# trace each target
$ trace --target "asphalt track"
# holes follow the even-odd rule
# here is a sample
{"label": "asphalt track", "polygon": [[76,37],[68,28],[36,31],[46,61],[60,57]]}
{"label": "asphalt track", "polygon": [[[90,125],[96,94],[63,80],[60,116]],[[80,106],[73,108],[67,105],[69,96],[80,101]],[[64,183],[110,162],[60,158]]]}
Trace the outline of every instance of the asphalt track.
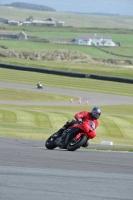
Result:
{"label": "asphalt track", "polygon": [[74,152],[70,152],[65,150],[61,150],[57,149],[53,150],[47,150],[44,146],[44,141],[27,140],[19,139],[7,139],[1,138],[0,141],[0,200],[15,200],[13,199],[21,200],[67,200],[71,199],[78,200],[84,200],[88,199],[95,200],[133,200],[133,154],[129,153],[107,152],[78,150]]}
{"label": "asphalt track", "polygon": [[[0,200],[54,200],[67,200],[71,199],[76,200],[133,200],[133,154],[128,152],[89,151],[80,149],[74,152],[71,152],[64,150],[57,149],[53,150],[48,150],[45,148],[44,141],[37,140],[12,139],[0,138]],[[133,102],[133,97],[126,97],[92,93],[49,88],[45,88],[41,91],[32,86],[0,82],[0,88],[12,88],[37,91],[40,92],[46,92],[62,94],[74,95],[81,98],[85,101],[89,96],[90,100],[90,105],[105,105],[132,104]],[[46,105],[45,102],[36,102],[36,105]],[[15,102],[15,104],[23,104],[28,105],[27,102]],[[13,104],[9,100],[3,103],[6,104]],[[64,102],[64,105],[69,105],[68,102]],[[58,105],[58,101],[56,105]]]}

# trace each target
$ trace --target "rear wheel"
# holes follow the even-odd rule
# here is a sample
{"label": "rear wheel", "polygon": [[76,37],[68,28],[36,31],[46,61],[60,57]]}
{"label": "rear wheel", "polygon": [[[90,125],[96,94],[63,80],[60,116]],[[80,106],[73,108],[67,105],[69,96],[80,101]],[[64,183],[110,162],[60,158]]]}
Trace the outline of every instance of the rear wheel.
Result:
{"label": "rear wheel", "polygon": [[68,143],[67,147],[68,151],[74,151],[79,148],[87,141],[87,137],[84,135],[83,135],[77,140],[74,139],[74,138]]}
{"label": "rear wheel", "polygon": [[55,140],[58,138],[54,137],[55,134],[54,134],[48,138],[45,143],[45,147],[48,149],[53,149],[57,147],[56,142],[55,144]]}

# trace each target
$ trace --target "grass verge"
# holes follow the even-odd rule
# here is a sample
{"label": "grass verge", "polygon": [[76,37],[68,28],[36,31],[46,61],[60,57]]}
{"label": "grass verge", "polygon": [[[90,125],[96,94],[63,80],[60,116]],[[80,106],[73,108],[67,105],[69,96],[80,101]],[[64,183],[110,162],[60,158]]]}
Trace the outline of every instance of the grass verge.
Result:
{"label": "grass verge", "polygon": [[[67,107],[37,106],[25,106],[7,105],[9,106],[0,105],[0,136],[3,137],[13,138],[42,139],[47,139],[50,135],[56,131],[69,119],[73,118],[74,114],[79,111],[85,109],[89,110],[91,109],[90,105],[89,107],[82,106],[84,107],[72,107],[67,106]],[[132,133],[133,127],[133,105],[123,105],[114,108],[116,108],[123,111],[119,113],[114,109],[114,113],[112,110],[113,106],[104,107],[103,105],[101,108],[102,112],[102,116],[100,118],[99,122],[99,126],[97,129],[97,137],[90,141],[91,144],[99,144],[103,141],[112,141],[116,145],[121,145],[128,146],[133,145],[133,131]],[[127,107],[130,112],[129,112],[127,116]],[[108,114],[112,112],[114,114]]]}
{"label": "grass verge", "polygon": [[113,94],[127,96],[133,96],[133,89],[132,84],[121,83],[115,82],[105,81],[101,81],[92,79],[82,78],[75,78],[71,77],[61,76],[39,73],[32,72],[28,72],[13,70],[6,69],[0,68],[0,72],[1,76],[0,77],[0,81],[5,81],[9,82],[27,84],[36,85],[36,84],[39,80],[43,85],[44,86],[70,89],[86,91],[104,93]]}
{"label": "grass verge", "polygon": [[35,91],[20,90],[4,88],[0,88],[0,100],[5,100],[18,101],[22,101],[39,102],[48,102],[65,101],[70,101],[71,97],[74,100],[79,99],[77,98],[72,96],[53,94],[51,94],[39,91],[33,92]]}
{"label": "grass verge", "polygon": [[105,146],[107,147],[102,146],[100,147],[89,147],[84,149],[91,150],[106,151],[110,151],[114,152],[118,151],[116,152],[133,152],[133,147],[131,146],[124,146],[126,147],[118,146],[107,146],[109,147]]}

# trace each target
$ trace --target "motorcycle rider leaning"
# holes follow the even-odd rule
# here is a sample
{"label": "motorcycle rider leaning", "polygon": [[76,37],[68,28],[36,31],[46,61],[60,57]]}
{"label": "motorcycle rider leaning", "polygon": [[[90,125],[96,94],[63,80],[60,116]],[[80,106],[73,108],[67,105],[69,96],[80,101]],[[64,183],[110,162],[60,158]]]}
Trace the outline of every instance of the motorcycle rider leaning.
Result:
{"label": "motorcycle rider leaning", "polygon": [[[77,120],[79,124],[80,123],[81,123],[86,120],[90,120],[94,122],[95,123],[95,127],[96,129],[99,123],[98,120],[101,114],[101,110],[97,107],[94,107],[91,111],[91,112],[86,111],[82,111],[75,114],[74,117],[76,120],[76,121],[72,119],[67,121],[65,125],[54,134],[56,138],[57,137],[62,135],[60,134],[64,133],[62,132],[71,126],[72,125],[76,123]],[[87,147],[89,145],[87,140],[83,146],[83,147]],[[65,138],[62,138],[62,142],[64,139]]]}
{"label": "motorcycle rider leaning", "polygon": [[41,83],[39,81],[37,84],[37,87],[39,87]]}
{"label": "motorcycle rider leaning", "polygon": [[38,89],[42,87],[42,85],[40,81],[39,83],[38,81],[37,86]]}

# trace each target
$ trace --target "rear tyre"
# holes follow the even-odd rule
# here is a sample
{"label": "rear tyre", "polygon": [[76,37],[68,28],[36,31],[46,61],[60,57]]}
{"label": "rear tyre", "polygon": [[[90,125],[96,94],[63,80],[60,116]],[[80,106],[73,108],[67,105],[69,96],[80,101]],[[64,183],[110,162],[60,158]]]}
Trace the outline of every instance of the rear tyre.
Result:
{"label": "rear tyre", "polygon": [[45,147],[48,149],[52,149],[51,150],[57,147],[56,142],[55,144],[55,140],[58,138],[54,138],[54,134],[48,138],[45,143]]}
{"label": "rear tyre", "polygon": [[67,148],[68,151],[74,151],[79,148],[87,141],[87,137],[84,135],[83,135],[77,140],[74,139],[74,138],[68,143]]}

